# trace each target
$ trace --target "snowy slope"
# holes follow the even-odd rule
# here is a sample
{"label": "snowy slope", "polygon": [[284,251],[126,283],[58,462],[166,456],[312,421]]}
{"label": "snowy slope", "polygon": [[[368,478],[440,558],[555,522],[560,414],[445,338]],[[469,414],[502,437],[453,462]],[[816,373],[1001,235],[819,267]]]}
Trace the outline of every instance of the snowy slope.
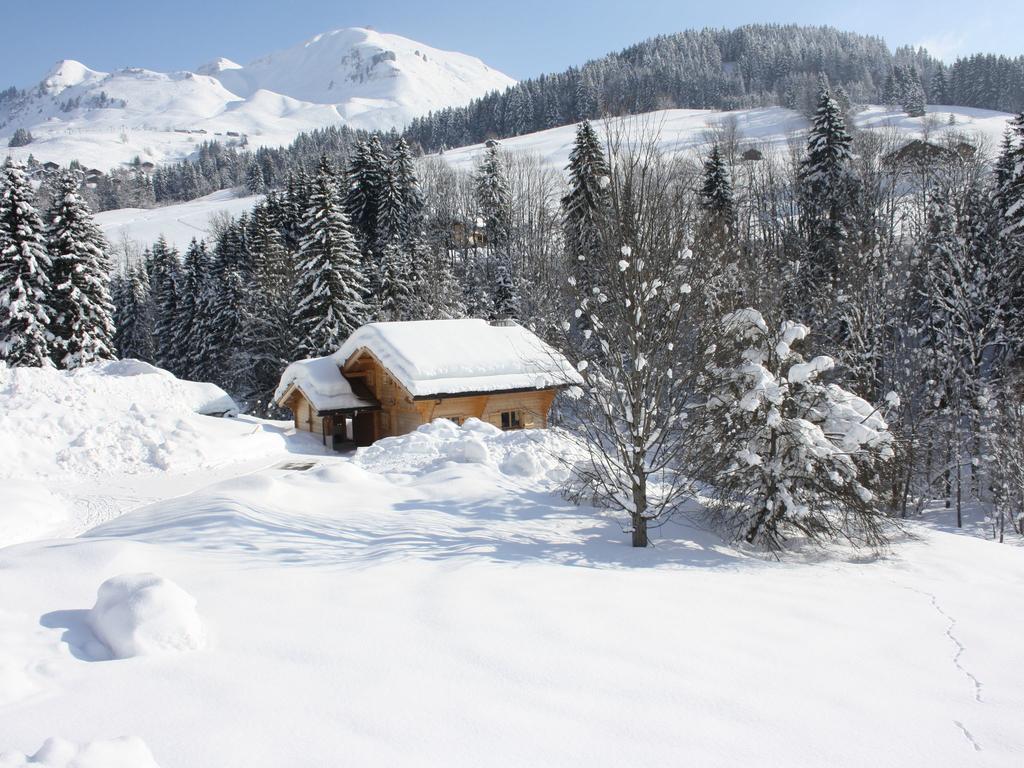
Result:
{"label": "snowy slope", "polygon": [[226,215],[236,217],[252,208],[263,197],[259,195],[236,197],[232,190],[222,190],[188,202],[150,209],[128,208],[101,212],[95,215],[95,220],[111,245],[118,249],[126,238],[140,247],[150,246],[162,235],[182,252],[193,238],[211,240],[213,224],[216,217]]}
{"label": "snowy slope", "polygon": [[[794,135],[799,140],[807,128],[807,122],[799,113],[779,107],[726,112],[703,110],[665,110],[598,124],[599,131],[624,129],[628,135],[656,135],[659,145],[667,152],[704,152],[715,127],[735,118],[742,144],[784,153]],[[111,242],[119,242],[123,234],[142,244],[151,244],[161,232],[180,248],[184,248],[190,239],[209,231],[210,218],[220,211],[235,215],[251,207],[258,198],[252,197],[235,198],[230,192],[224,191],[187,203],[149,210],[127,209],[98,214],[98,220]],[[948,132],[959,132],[991,150],[996,149],[1011,114],[963,107],[929,107],[932,139]],[[575,134],[575,124],[503,140],[501,145],[507,152],[539,157],[549,167],[560,170],[566,166]],[[855,121],[858,127],[870,130],[891,131],[907,140],[920,137],[925,126],[925,119],[907,117],[904,113],[872,105],[858,113]],[[484,151],[481,144],[446,151],[442,157],[453,167],[471,171]],[[948,125],[952,113],[956,125]]]}
{"label": "snowy slope", "polygon": [[[797,112],[779,106],[745,110],[729,111],[671,109],[597,122],[595,126],[602,138],[610,134],[624,137],[626,141],[654,138],[661,149],[669,154],[704,152],[715,131],[723,129],[727,122],[735,120],[741,145],[772,151],[784,152],[793,138],[801,139],[808,127],[808,121]],[[929,106],[926,118],[910,118],[904,112],[873,104],[857,112],[853,124],[861,129],[891,132],[905,140],[922,137],[927,126],[932,142],[949,133],[958,133],[992,151],[996,151],[1007,123],[1013,116],[1006,113],[958,106]],[[539,157],[545,165],[561,170],[566,167],[577,127],[569,125],[502,140],[501,145],[505,151]],[[443,157],[453,167],[469,170],[474,168],[484,150],[482,143],[445,151]],[[949,125],[950,114],[954,116],[955,124]]]}
{"label": "snowy slope", "polygon": [[299,132],[344,123],[363,128],[399,128],[414,116],[447,106],[461,105],[494,89],[502,90],[514,81],[475,58],[458,53],[438,50],[399,36],[356,28],[322,34],[296,47],[264,57],[245,67],[222,58],[189,72],[160,73],[134,67],[111,73],[97,72],[74,60],[59,61],[24,99],[0,105],[0,147],[18,127],[28,128],[37,141],[27,147],[11,150],[16,158],[32,154],[42,161],[67,162],[75,158],[88,166],[106,169],[138,156],[158,164],[188,156],[199,141],[241,142],[243,135],[251,146],[288,144]]}
{"label": "snowy slope", "polygon": [[[1014,768],[1024,760],[1019,714],[1024,706],[1024,668],[1019,663],[1024,550],[922,525],[884,557],[846,557],[842,552],[766,562],[683,524],[660,529],[657,548],[633,551],[616,524],[555,496],[557,435],[438,423],[408,436],[386,440],[354,457],[295,456],[315,465],[304,471],[273,467],[137,510],[77,538],[0,548],[0,751],[13,749],[12,766],[54,736],[82,745],[127,735],[163,768],[312,765],[434,766],[698,765],[708,767],[847,768],[908,766]],[[89,625],[98,587],[110,577],[146,571],[168,578],[193,597],[207,637],[206,649],[108,661]]]}

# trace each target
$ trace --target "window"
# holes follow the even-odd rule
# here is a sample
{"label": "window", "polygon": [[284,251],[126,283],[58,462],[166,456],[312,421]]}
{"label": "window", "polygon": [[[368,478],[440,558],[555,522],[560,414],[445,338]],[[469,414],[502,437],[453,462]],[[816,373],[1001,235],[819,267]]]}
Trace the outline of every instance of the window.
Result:
{"label": "window", "polygon": [[522,415],[521,411],[516,410],[512,411],[501,411],[501,428],[504,430],[508,430],[521,429],[523,426]]}
{"label": "window", "polygon": [[466,417],[464,416],[448,416],[447,419],[460,426],[464,424]]}

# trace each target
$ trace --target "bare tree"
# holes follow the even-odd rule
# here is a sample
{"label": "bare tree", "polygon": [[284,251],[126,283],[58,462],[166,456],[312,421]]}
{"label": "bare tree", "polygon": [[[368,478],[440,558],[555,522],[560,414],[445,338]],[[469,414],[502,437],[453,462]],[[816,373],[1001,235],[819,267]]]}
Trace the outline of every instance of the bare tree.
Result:
{"label": "bare tree", "polygon": [[687,246],[694,201],[685,184],[680,185],[675,166],[658,154],[652,141],[626,146],[614,139],[610,144],[609,213],[600,226],[600,246],[588,271],[592,281],[585,287],[570,277],[576,300],[575,317],[587,316],[584,338],[569,333],[572,322],[564,321],[565,344],[585,382],[577,391],[568,425],[586,459],[573,465],[570,496],[589,499],[624,516],[634,547],[649,545],[649,526],[667,518],[690,496],[691,484],[681,471],[687,426],[686,393],[692,379],[690,350],[696,347],[704,302],[703,287],[706,277]]}

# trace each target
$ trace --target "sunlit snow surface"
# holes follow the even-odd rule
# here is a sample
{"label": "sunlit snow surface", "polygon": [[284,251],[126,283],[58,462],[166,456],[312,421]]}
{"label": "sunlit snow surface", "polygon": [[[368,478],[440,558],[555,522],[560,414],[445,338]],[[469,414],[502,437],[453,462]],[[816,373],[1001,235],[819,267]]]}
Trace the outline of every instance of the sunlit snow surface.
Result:
{"label": "sunlit snow surface", "polygon": [[[31,542],[0,549],[0,744],[20,766],[54,736],[74,750],[148,751],[161,768],[274,767],[283,765],[552,766],[693,765],[710,766],[1018,766],[1024,755],[1018,717],[1024,706],[1024,671],[1019,662],[1024,548],[983,540],[976,529],[958,534],[933,516],[883,554],[795,551],[777,562],[726,545],[683,520],[655,531],[655,548],[634,551],[616,522],[557,496],[567,445],[554,431],[502,432],[475,421],[462,428],[443,421],[350,455],[326,455],[317,443],[276,423],[237,421],[278,441],[256,464],[242,459],[236,432],[205,428],[192,442],[224,463],[193,468],[190,488],[173,464],[134,475],[153,503],[109,520],[79,538]],[[104,661],[88,618],[101,584],[113,576],[143,573],[169,579],[194,599],[205,641],[170,653]],[[120,416],[86,397],[98,431]],[[78,482],[100,497],[109,487],[103,475],[82,475]],[[102,739],[133,737],[110,747]]]}

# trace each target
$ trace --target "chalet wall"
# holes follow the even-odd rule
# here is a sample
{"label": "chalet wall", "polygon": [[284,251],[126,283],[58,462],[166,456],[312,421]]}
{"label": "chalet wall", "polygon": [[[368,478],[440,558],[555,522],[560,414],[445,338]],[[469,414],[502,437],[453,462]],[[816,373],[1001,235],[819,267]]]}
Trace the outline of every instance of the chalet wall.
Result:
{"label": "chalet wall", "polygon": [[[346,365],[344,375],[354,382],[361,378],[370,392],[382,404],[379,411],[365,414],[362,418],[358,442],[368,443],[387,436],[406,434],[437,418],[451,418],[461,422],[467,418],[474,417],[502,428],[502,412],[518,411],[522,428],[542,428],[547,426],[547,415],[557,391],[553,389],[416,400],[390,374],[371,353],[363,353]],[[292,409],[296,428],[318,434],[322,432],[322,420],[302,393],[297,389],[288,405]]]}

